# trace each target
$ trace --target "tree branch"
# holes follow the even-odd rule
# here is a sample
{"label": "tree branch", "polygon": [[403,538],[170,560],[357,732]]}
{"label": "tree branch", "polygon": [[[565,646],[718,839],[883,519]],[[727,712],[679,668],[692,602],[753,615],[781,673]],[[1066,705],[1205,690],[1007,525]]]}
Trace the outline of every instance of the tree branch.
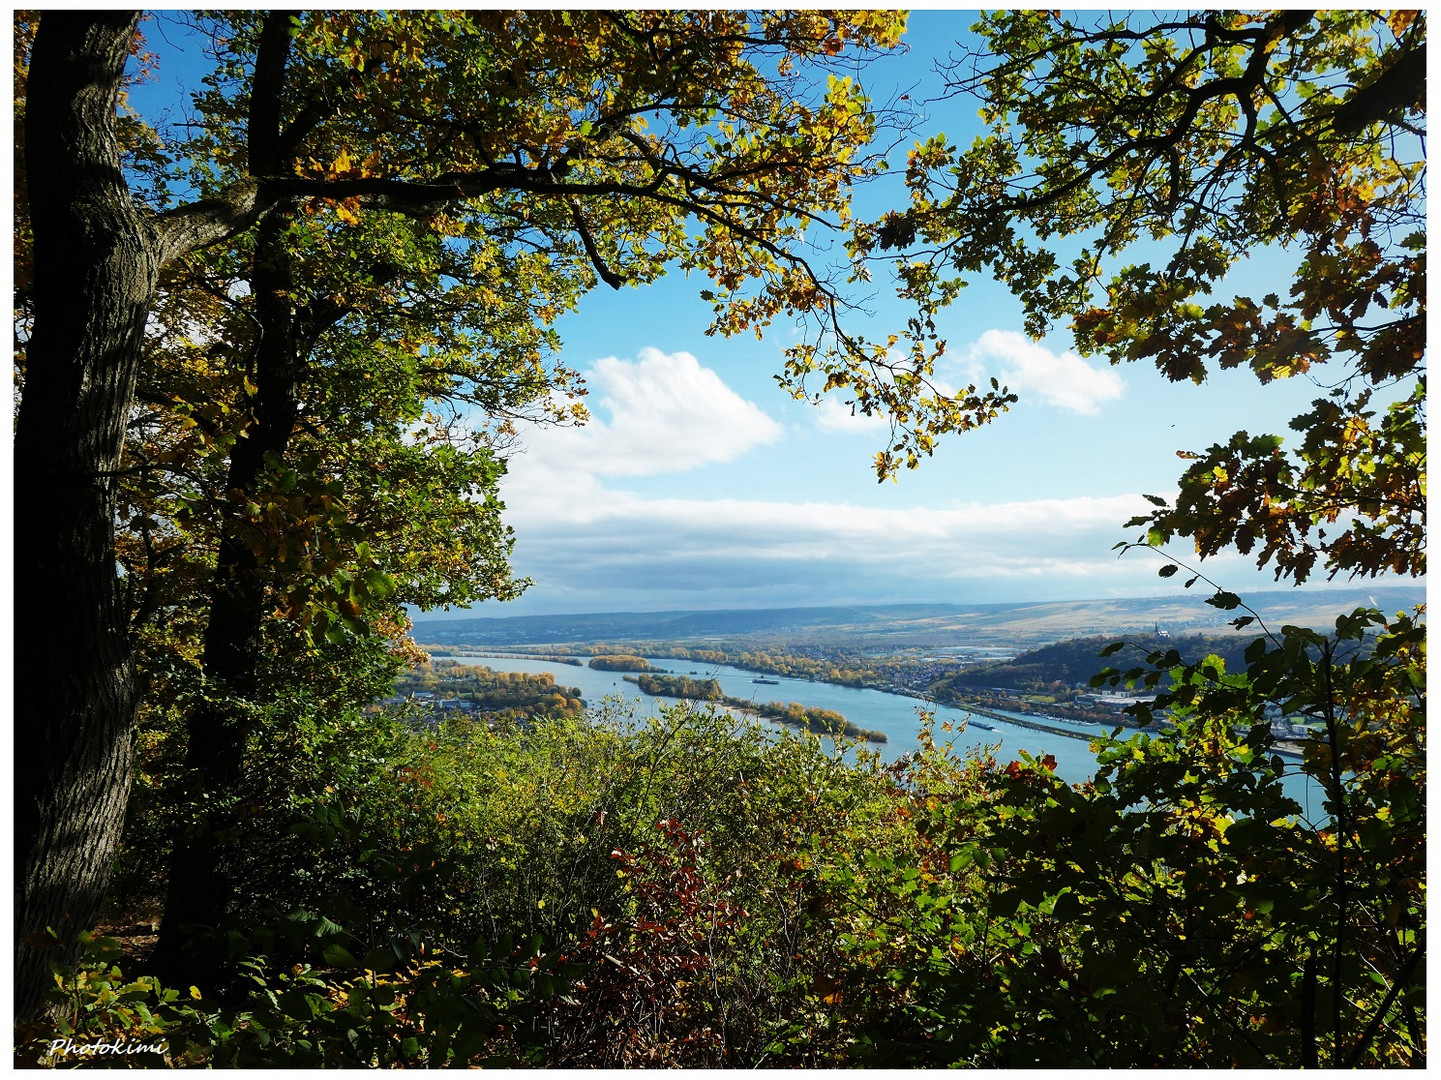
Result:
{"label": "tree branch", "polygon": [[1406,48],[1375,79],[1359,88],[1336,108],[1332,117],[1332,130],[1341,135],[1354,135],[1375,121],[1401,125],[1401,117],[1406,110],[1424,106],[1426,90],[1426,47],[1424,39],[1420,43]]}
{"label": "tree branch", "polygon": [[285,11],[270,11],[264,17],[257,46],[254,75],[252,80],[247,127],[248,170],[253,177],[275,172],[280,166],[277,153],[281,129],[282,94],[291,43],[291,14]]}
{"label": "tree branch", "polygon": [[255,224],[274,203],[274,199],[262,199],[260,182],[248,177],[235,183],[220,196],[181,206],[157,215],[153,222],[158,248],[158,263],[163,266],[192,251],[227,239]]}
{"label": "tree branch", "polygon": [[586,254],[601,280],[615,290],[619,290],[625,283],[625,279],[617,275],[607,267],[595,243],[583,217],[578,201],[571,199],[572,217]]}

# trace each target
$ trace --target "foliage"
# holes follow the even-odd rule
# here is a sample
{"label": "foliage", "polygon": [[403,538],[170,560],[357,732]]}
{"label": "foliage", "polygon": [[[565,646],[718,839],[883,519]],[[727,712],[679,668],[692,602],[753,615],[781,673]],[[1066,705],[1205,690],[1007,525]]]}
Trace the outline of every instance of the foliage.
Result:
{"label": "foliage", "polygon": [[[947,73],[952,93],[977,97],[989,131],[962,150],[937,134],[912,149],[906,173],[911,205],[856,230],[852,252],[862,261],[894,249],[900,294],[918,305],[913,334],[934,338],[936,312],[957,298],[969,275],[989,271],[1021,300],[1033,336],[1068,323],[1079,351],[1123,362],[1150,359],[1168,379],[1202,382],[1211,370],[1249,367],[1261,383],[1304,375],[1327,391],[1290,424],[1301,437],[1289,453],[1277,435],[1240,432],[1189,458],[1176,503],[1154,496],[1147,541],[1190,536],[1204,557],[1231,545],[1300,583],[1318,569],[1335,574],[1424,573],[1425,431],[1424,13],[1324,12],[1121,14],[1083,24],[1059,13],[1031,11],[989,14],[976,26],[984,45],[956,60]],[[1266,246],[1295,254],[1289,295],[1210,297]]]}
{"label": "foliage", "polygon": [[840,712],[816,707],[807,707],[795,702],[788,703],[774,702],[760,703],[747,699],[724,695],[717,679],[693,680],[686,676],[658,675],[642,675],[632,679],[642,692],[652,696],[675,697],[691,701],[708,701],[728,708],[755,715],[811,733],[882,743],[889,741],[886,733],[864,729],[849,721]]}
{"label": "foliage", "polygon": [[[307,681],[298,674],[264,706],[249,705],[250,730],[245,753],[252,766],[236,789],[226,794],[229,825],[222,840],[247,883],[233,916],[242,924],[254,918],[261,905],[284,906],[304,895],[319,871],[308,848],[294,834],[297,821],[307,820],[328,798],[326,789],[359,784],[373,791],[386,789],[385,764],[405,742],[409,733],[389,718],[362,711],[388,689],[394,669],[379,641],[359,639],[325,649],[331,661],[354,677],[353,683],[330,677]],[[172,703],[148,705],[141,731],[134,796],[127,809],[126,829],[110,906],[114,914],[153,913],[159,902],[160,869],[177,840],[204,827],[217,795],[195,789],[185,767],[186,715],[204,689],[183,684]]]}
{"label": "foliage", "polygon": [[[332,675],[325,648],[374,634],[403,644],[405,608],[515,596],[497,486],[515,418],[580,419],[574,375],[555,361],[554,320],[594,285],[641,285],[674,268],[708,277],[717,333],[760,332],[778,316],[810,322],[806,336],[865,381],[886,381],[863,346],[840,332],[845,303],[805,237],[847,224],[852,186],[881,169],[869,148],[878,120],[849,64],[897,45],[905,17],[894,12],[234,12],[185,16],[215,62],[174,126],[114,115],[126,53],[143,53],[133,16],[53,15],[16,21],[16,76],[28,126],[49,135],[76,125],[85,138],[26,139],[17,252],[18,372],[35,362],[19,411],[18,474],[57,508],[31,542],[82,595],[86,633],[113,645],[114,657],[85,652],[74,682],[115,672],[119,694],[101,707],[93,746],[62,750],[56,799],[25,797],[46,815],[85,801],[87,766],[132,721],[132,640],[144,668],[182,669],[215,692],[196,699],[185,755],[193,786],[209,787],[215,809],[175,850],[163,937],[173,954],[177,924],[213,921],[231,889],[222,854],[253,716],[283,697],[284,672]],[[104,869],[72,873],[88,921],[103,889]],[[109,779],[105,836],[117,831],[127,786]],[[30,840],[76,831],[54,823],[22,829]],[[39,965],[27,962],[26,1009],[34,1003]],[[109,841],[76,861],[108,864]],[[46,619],[36,641],[58,639],[59,619]],[[133,241],[134,253],[108,265],[103,254]],[[95,248],[66,240],[76,220]],[[27,895],[24,922],[43,926]],[[27,100],[30,85],[62,88]],[[76,388],[111,386],[99,399]]]}
{"label": "foliage", "polygon": [[[881,743],[887,742],[888,738],[884,732],[863,729],[847,720],[844,715],[836,711],[796,703],[766,702],[747,706],[761,716],[786,725],[819,734],[858,739],[868,742]],[[726,699],[728,704],[736,704],[735,699]]]}
{"label": "foliage", "polygon": [[742,903],[757,896],[741,866],[720,878],[711,860],[712,846],[702,835],[690,834],[677,820],[660,819],[652,837],[641,837],[634,851],[612,851],[617,874],[634,900],[634,913],[612,923],[597,912],[573,958],[589,963],[556,1017],[559,1038],[549,1051],[557,1062],[617,1067],[651,1064],[717,1066],[754,1056],[756,1032],[746,1027],[773,1019],[757,1005],[774,1005],[776,989],[786,989],[787,966],[767,970],[756,963],[767,953],[780,960],[757,935],[757,922],[776,912],[757,912],[759,920]]}
{"label": "foliage", "polygon": [[597,670],[631,672],[645,672],[651,670],[648,662],[644,657],[626,654],[604,654],[595,656],[588,662],[588,666]]}
{"label": "foliage", "polygon": [[[1212,13],[1104,16],[1087,26],[1050,11],[987,15],[977,27],[985,44],[949,69],[953,91],[979,96],[989,132],[963,151],[936,135],[910,153],[910,207],[857,230],[852,252],[863,261],[894,250],[901,294],[918,304],[913,334],[934,339],[936,315],[976,272],[990,271],[1022,301],[1032,335],[1067,322],[1079,350],[1119,362],[1150,358],[1168,379],[1203,381],[1212,370],[1248,366],[1260,381],[1305,375],[1329,391],[1290,424],[1301,437],[1288,455],[1279,436],[1240,433],[1188,458],[1176,503],[1151,495],[1145,546],[1188,536],[1204,558],[1231,546],[1284,576],[1425,572],[1424,14],[1351,12]],[[1147,649],[1146,665],[1102,672],[1093,682],[1162,690],[1129,710],[1143,726],[1167,709],[1173,730],[1100,742],[1095,781],[1068,787],[1041,762],[1018,761],[994,773],[981,800],[951,802],[917,791],[918,829],[946,854],[918,862],[919,893],[890,926],[857,938],[860,954],[890,963],[900,942],[917,943],[895,966],[877,1063],[1061,1066],[1340,1067],[1425,1064],[1425,660],[1420,618],[1359,609],[1328,634],[1291,626],[1270,633],[1252,611],[1233,622],[1265,631],[1230,662],[1214,654],[1189,662],[1164,642]],[[1292,251],[1297,265],[1289,295],[1207,300],[1259,248]],[[1271,718],[1297,718],[1314,731],[1299,767],[1274,752]],[[1299,771],[1325,805],[1306,814],[1282,785]],[[1225,612],[1245,604],[1220,587],[1208,602]]]}
{"label": "foliage", "polygon": [[172,1026],[163,1015],[163,1007],[177,1001],[177,992],[161,988],[155,980],[144,977],[127,981],[116,962],[122,958],[118,942],[84,931],[80,936],[82,955],[74,970],[56,973],[51,995],[58,1000],[48,1022],[40,1025],[19,1024],[15,1034],[17,1064],[30,1067],[55,1066],[69,1058],[67,1042],[82,1045],[106,1042],[124,1049],[123,1056],[112,1051],[110,1056],[91,1055],[77,1059],[83,1064],[154,1066],[166,1062],[166,1034]]}
{"label": "foliage", "polygon": [[549,672],[534,674],[495,671],[487,667],[444,663],[438,666],[430,663],[400,674],[395,680],[394,691],[399,696],[434,695],[440,700],[457,703],[469,711],[488,714],[502,713],[513,717],[578,715],[583,706],[579,688],[558,686]]}
{"label": "foliage", "polygon": [[[1404,615],[1385,628],[1370,656],[1356,651],[1373,616],[1360,612],[1339,621],[1334,637],[1298,628],[1254,642],[1246,670],[1230,674],[1216,656],[1189,665],[1156,651],[1147,670],[1172,671],[1177,687],[1157,700],[1173,710],[1174,731],[1101,742],[1095,782],[1073,787],[1058,780],[1044,762],[1018,762],[996,771],[979,802],[935,798],[920,772],[913,804],[920,832],[938,851],[919,863],[920,898],[901,908],[895,925],[859,940],[865,954],[882,958],[898,943],[914,939],[917,947],[893,977],[906,994],[893,1003],[886,1029],[903,1037],[876,1054],[904,1053],[910,1063],[1006,1066],[1340,1066],[1413,1064],[1424,1059],[1424,637]],[[1266,708],[1311,715],[1325,728],[1299,767],[1325,801],[1308,817],[1280,783],[1298,768],[1273,753]]]}
{"label": "foliage", "polygon": [[[904,821],[890,813],[893,784],[870,758],[857,767],[821,750],[818,741],[772,736],[723,714],[676,709],[641,723],[613,710],[600,722],[542,719],[525,730],[458,719],[414,733],[374,714],[316,729],[314,758],[288,748],[273,791],[253,793],[273,807],[242,842],[267,845],[246,874],[254,889],[222,936],[236,957],[241,989],[223,1000],[180,1001],[148,982],[145,999],[165,1034],[171,1060],[261,1065],[286,1059],[319,1065],[496,1060],[547,1064],[824,1062],[842,1051],[847,1036],[818,998],[840,970],[835,926],[847,902],[821,883],[829,868],[904,841]],[[115,1021],[105,989],[122,977],[62,973],[62,983],[105,1023]]]}
{"label": "foliage", "polygon": [[[844,685],[859,686],[882,681],[895,672],[895,666],[891,663],[843,654],[819,657],[777,649],[747,649],[733,645],[722,647],[690,647],[661,642],[647,642],[636,647],[636,651],[655,657],[689,660],[706,664],[723,664],[762,673],[812,679]],[[589,648],[609,650],[613,646],[592,646]]]}
{"label": "foliage", "polygon": [[[336,945],[324,970],[300,963],[278,971],[261,959],[244,961],[246,992],[238,1000],[209,1000],[193,987],[187,997],[146,977],[125,984],[118,968],[105,966],[118,949],[114,940],[91,940],[74,971],[56,973],[56,996],[64,999],[71,1010],[52,1022],[24,1026],[17,1034],[21,1062],[51,1066],[152,1067],[425,1067],[474,1061],[514,1065],[525,1041],[505,1036],[509,1026],[533,1013],[539,992],[551,993],[550,976],[535,976],[536,965],[522,947],[470,954],[463,969],[444,965],[408,942],[394,972],[362,969]],[[125,1056],[92,1056],[83,1049],[102,1039],[123,1049]]]}
{"label": "foliage", "polygon": [[673,697],[697,701],[719,701],[723,696],[719,682],[715,679],[693,679],[688,676],[660,675],[647,675],[636,677],[635,683],[642,692],[651,695]]}
{"label": "foliage", "polygon": [[[38,1064],[56,1036],[163,1042],[163,1050],[79,1063],[292,1066],[1345,1066],[1425,1064],[1425,637],[1420,618],[1358,610],[1326,634],[1292,626],[1261,633],[1236,659],[1147,642],[1145,664],[1100,672],[1095,683],[1159,689],[1134,718],[1169,710],[1169,732],[1099,740],[1095,780],[1071,787],[1043,760],[956,759],[932,731],[890,768],[862,748],[764,732],[710,708],[676,707],[645,721],[614,705],[587,714],[417,723],[414,715],[368,710],[406,658],[395,604],[441,601],[451,575],[477,593],[510,589],[493,501],[503,430],[461,448],[425,404],[447,398],[503,415],[543,398],[550,312],[594,279],[649,280],[673,259],[718,281],[717,330],[753,328],[787,309],[830,319],[835,308],[788,245],[812,213],[838,217],[871,127],[857,86],[834,78],[818,104],[788,97],[794,65],[894,39],[892,15],[772,12],[751,27],[732,12],[350,13],[282,25],[304,61],[277,107],[288,119],[275,161],[246,145],[265,22],[237,13],[184,182],[225,200],[252,168],[293,210],[204,261],[173,265],[130,439],[122,550],[136,623],[150,626],[141,770],[119,880],[142,903],[157,852],[213,825],[241,888],[229,920],[209,932],[238,978],[225,997],[125,976],[115,943],[89,936],[77,965],[56,964],[51,1017],[16,1030],[22,1061]],[[1343,358],[1354,374],[1301,421],[1301,455],[1286,462],[1275,439],[1241,436],[1195,460],[1175,508],[1158,504],[1151,540],[1194,535],[1204,555],[1232,543],[1301,581],[1322,558],[1331,572],[1421,568],[1423,248],[1413,237],[1422,166],[1395,149],[1417,128],[1413,71],[1424,41],[1424,17],[1353,14],[1176,17],[1149,28],[1080,29],[1043,13],[1006,13],[982,23],[998,59],[981,73],[996,131],[965,155],[933,140],[912,155],[912,208],[856,235],[858,256],[924,237],[939,254],[901,265],[906,291],[922,305],[909,361],[791,355],[792,386],[819,372],[863,409],[915,405],[880,472],[928,452],[935,431],[987,420],[1007,394],[928,398],[930,318],[959,286],[939,269],[994,269],[1024,297],[1035,329],[1068,316],[1084,347],[1156,360],[1172,378],[1247,363],[1263,381]],[[268,257],[292,263],[292,332],[339,294],[345,309],[295,352],[306,421],[240,485],[230,484],[238,448],[264,428],[269,393],[250,377],[264,294],[236,288]],[[274,603],[254,695],[232,699],[201,670],[199,603],[227,537],[244,541]],[[1249,244],[1296,242],[1302,270],[1288,302],[1196,304]],[[182,725],[218,704],[243,719],[244,776],[221,791],[190,785]],[[491,323],[455,316],[420,343],[403,328],[402,299],[435,320],[461,289],[472,316],[515,276]],[[1272,718],[1301,718],[1315,731],[1298,766],[1275,753]],[[1144,235],[1168,245],[1166,268],[1100,266]],[[1095,232],[1070,278],[1017,224],[1043,242]],[[1321,795],[1319,814],[1287,795],[1298,771]],[[166,204],[164,154],[155,155],[146,196]],[[648,135],[635,121],[663,104],[675,127]],[[1395,379],[1404,388],[1379,424],[1367,413]],[[1319,531],[1349,508],[1362,515],[1339,537]],[[422,82],[438,112],[406,112]],[[374,261],[402,249],[404,269]],[[455,513],[475,535],[448,534]]]}
{"label": "foliage", "polygon": [[[643,285],[675,267],[703,272],[717,284],[715,332],[759,331],[782,312],[813,319],[813,335],[835,342],[841,307],[836,291],[806,259],[805,230],[847,222],[851,186],[879,168],[866,149],[877,121],[857,81],[823,75],[847,57],[893,48],[904,23],[896,13],[673,12],[227,13],[195,15],[192,29],[211,38],[216,67],[192,96],[193,121],[174,126],[127,123],[125,183],[156,249],[141,356],[120,377],[124,458],[113,471],[115,506],[100,517],[115,536],[130,634],[137,634],[142,671],[158,667],[208,689],[189,714],[186,797],[208,808],[173,848],[164,945],[174,954],[178,924],[216,922],[232,883],[224,864],[254,719],[287,698],[289,680],[337,677],[329,657],[353,638],[380,636],[404,653],[405,605],[427,608],[517,595],[497,487],[518,419],[583,420],[578,379],[559,362],[554,321],[597,283]],[[31,296],[17,293],[17,321],[30,319]],[[216,897],[186,909],[186,896]]]}
{"label": "foliage", "polygon": [[[991,686],[1022,690],[1037,690],[1059,681],[1069,686],[1085,682],[1096,672],[1098,659],[1112,639],[1104,637],[1070,639],[1027,651],[1007,661],[974,665],[962,669],[934,684],[930,690],[941,701],[954,689]],[[1247,640],[1238,636],[1204,637],[1197,636],[1170,642],[1171,647],[1183,648],[1192,655],[1218,654],[1232,664],[1240,662]],[[1164,651],[1166,638],[1139,635],[1127,639],[1129,646],[1149,652],[1159,647]]]}
{"label": "foliage", "polygon": [[[223,201],[259,177],[278,209],[298,357],[288,360],[305,423],[262,484],[229,507],[224,458],[276,412],[272,374],[256,368],[262,290],[247,280],[270,259],[254,229],[173,266],[156,302],[138,396],[148,412],[132,424],[124,557],[145,618],[184,602],[185,566],[210,556],[217,517],[237,517],[261,564],[274,568],[281,610],[321,633],[360,630],[360,611],[511,595],[493,482],[515,417],[581,418],[576,377],[553,359],[559,344],[550,324],[592,285],[654,281],[671,264],[705,271],[718,282],[716,330],[758,329],[783,310],[835,323],[838,299],[802,256],[799,239],[812,221],[846,222],[850,184],[876,170],[862,150],[876,127],[859,84],[833,77],[818,98],[808,90],[835,57],[893,47],[903,21],[892,13],[482,13],[356,13],[294,16],[287,45],[276,47],[276,20],[259,13],[204,16],[197,28],[214,39],[220,65],[193,99],[199,123],[148,133],[158,152],[133,162],[135,186],[163,213],[191,194]],[[267,130],[256,109],[273,112],[278,131]],[[431,437],[411,442],[417,424]]]}
{"label": "foliage", "polygon": [[[1362,652],[1370,616],[1343,619],[1337,639],[1299,628],[1254,643],[1248,672],[1233,673],[1215,656],[1188,666],[1157,650],[1132,678],[1169,670],[1175,731],[1103,742],[1096,781],[1072,788],[1040,760],[958,759],[924,730],[920,749],[889,768],[821,753],[818,742],[766,736],[722,714],[677,709],[640,723],[609,707],[600,721],[544,720],[525,730],[458,719],[413,733],[375,714],[275,779],[278,787],[299,783],[287,811],[258,825],[271,864],[232,939],[249,992],[242,1001],[169,1004],[133,986],[188,1060],[345,1064],[503,1061],[540,1065],[1166,1065],[1415,1063],[1424,1053],[1424,635],[1409,619],[1397,619]],[[1324,731],[1300,765],[1272,754],[1265,708],[1315,716]],[[106,967],[104,979],[69,986],[102,1030],[121,1029],[103,988],[130,985]],[[1325,805],[1304,815],[1280,783],[1299,768],[1311,776]]]}

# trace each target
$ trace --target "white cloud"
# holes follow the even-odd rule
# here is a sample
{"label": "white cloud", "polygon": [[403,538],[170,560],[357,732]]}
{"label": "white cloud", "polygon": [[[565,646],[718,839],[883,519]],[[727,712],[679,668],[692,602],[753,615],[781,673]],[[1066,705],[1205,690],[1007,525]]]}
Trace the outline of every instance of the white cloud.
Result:
{"label": "white cloud", "polygon": [[968,359],[999,361],[1001,366],[996,375],[1002,383],[1023,396],[1034,395],[1043,403],[1087,415],[1098,414],[1101,404],[1121,398],[1126,384],[1119,374],[1107,367],[1093,367],[1079,356],[1068,351],[1057,354],[1019,332],[992,329],[984,332],[969,351]]}
{"label": "white cloud", "polygon": [[[728,460],[781,438],[782,428],[688,353],[645,348],[634,361],[606,357],[587,371],[595,416],[586,427],[533,429],[525,452],[513,457],[501,492],[517,536],[516,571],[541,581],[546,592],[579,597],[604,593],[634,596],[645,607],[658,601],[639,597],[710,592],[737,603],[811,593],[889,596],[945,585],[969,590],[968,583],[1048,576],[1054,588],[1064,581],[1115,575],[1111,550],[1123,522],[1146,505],[1134,496],[899,508],[820,499],[812,501],[650,496],[612,486],[613,479],[682,471]],[[884,419],[853,417],[844,402],[827,399],[818,408],[817,425],[828,432],[859,431],[885,424]]]}
{"label": "white cloud", "polygon": [[[849,588],[885,588],[885,582],[908,580],[914,583],[1053,575],[1058,586],[1063,578],[1110,576],[1116,562],[1110,547],[1122,535],[1121,523],[1148,505],[1137,496],[1037,500],[994,505],[960,504],[941,509],[873,507],[842,502],[772,502],[738,499],[645,498],[630,492],[589,490],[586,496],[555,500],[534,494],[553,488],[528,485],[507,500],[518,536],[522,571],[543,579],[602,576],[618,585],[646,588],[673,572],[702,578],[706,567],[742,567],[779,581],[852,579]],[[720,573],[712,583],[723,590],[726,574]]]}
{"label": "white cloud", "polygon": [[[576,468],[533,463],[507,477],[503,489],[508,521],[516,530],[515,569],[538,585],[514,611],[642,610],[930,600],[988,602],[1138,595],[1158,589],[1157,560],[1140,552],[1120,559],[1112,546],[1139,533],[1123,524],[1150,507],[1140,495],[1019,500],[996,504],[969,501],[929,507],[899,507],[840,500],[661,497],[615,488]],[[1207,562],[1207,572],[1237,586],[1256,576],[1246,559],[1224,556]]]}
{"label": "white cloud", "polygon": [[[528,451],[513,458],[501,492],[517,537],[514,569],[538,582],[530,603],[558,610],[747,606],[902,599],[995,599],[1123,594],[1154,578],[1154,569],[1116,558],[1111,545],[1132,533],[1121,525],[1149,505],[1136,495],[899,507],[888,499],[708,497],[674,484],[665,498],[651,481],[627,491],[615,481],[727,462],[781,437],[782,427],[689,354],[646,348],[632,362],[611,357],[596,362],[588,373],[595,419],[583,429],[535,429],[527,435]],[[1024,377],[1048,381],[1053,403],[1080,409],[1120,394],[1120,381],[1069,356],[1056,357],[1019,336],[992,330],[975,348]],[[856,431],[885,421],[851,416],[844,402],[828,399],[819,406],[816,425],[827,432]],[[767,458],[757,468],[784,467]]]}
{"label": "white cloud", "polygon": [[600,476],[635,476],[684,471],[708,464],[732,461],[753,448],[778,440],[783,428],[754,404],[734,393],[717,374],[688,352],[665,353],[649,347],[641,349],[635,362],[610,357],[599,360],[586,375],[593,393],[592,412],[597,414],[583,428],[536,431],[526,440],[531,448],[520,464],[523,469],[527,459]]}
{"label": "white cloud", "polygon": [[835,398],[824,397],[816,408],[815,425],[823,431],[838,434],[873,434],[885,430],[888,426],[888,418],[879,414],[866,415]]}

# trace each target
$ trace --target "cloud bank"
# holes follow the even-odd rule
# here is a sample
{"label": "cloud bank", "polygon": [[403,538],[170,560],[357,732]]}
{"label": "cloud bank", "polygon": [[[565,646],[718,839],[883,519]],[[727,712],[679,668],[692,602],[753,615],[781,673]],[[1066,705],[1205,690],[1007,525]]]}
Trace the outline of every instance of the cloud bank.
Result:
{"label": "cloud bank", "polygon": [[[646,348],[632,361],[608,356],[586,372],[594,418],[585,428],[534,430],[527,451],[513,458],[502,491],[516,535],[515,570],[539,583],[531,596],[507,611],[643,610],[905,600],[1012,600],[1131,594],[1155,569],[1135,558],[1118,562],[1110,548],[1124,534],[1121,523],[1148,507],[1139,495],[975,502],[904,508],[833,496],[799,500],[673,495],[651,477],[692,472],[754,454],[755,470],[772,470],[785,451],[783,427],[690,354]],[[972,352],[1001,362],[1013,387],[1037,386],[1051,404],[1085,413],[1120,395],[1123,385],[1112,372],[1093,369],[1072,354],[1055,355],[1017,334],[988,330]],[[816,428],[831,435],[866,432],[885,422],[854,416],[840,403],[825,401],[814,415]]]}

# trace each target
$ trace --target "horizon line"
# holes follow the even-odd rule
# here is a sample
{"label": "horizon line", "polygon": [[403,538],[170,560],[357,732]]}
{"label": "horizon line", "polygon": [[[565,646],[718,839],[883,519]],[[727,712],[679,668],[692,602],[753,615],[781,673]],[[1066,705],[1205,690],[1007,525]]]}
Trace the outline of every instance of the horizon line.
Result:
{"label": "horizon line", "polygon": [[[616,609],[519,614],[478,614],[472,608],[455,611],[420,611],[407,604],[412,622],[472,621],[476,620],[499,621],[529,619],[586,618],[622,616],[709,615],[738,613],[822,611],[844,609],[948,608],[996,608],[1094,604],[1130,601],[1204,600],[1210,593],[1204,589],[1188,593],[1097,597],[1077,599],[994,601],[964,601],[903,600],[893,601],[844,601],[764,607]],[[1411,583],[1358,585],[1347,583],[1322,582],[1310,583],[1305,587],[1316,592],[1344,592],[1371,593],[1394,590],[1427,590],[1426,582],[1422,579]],[[1297,595],[1297,585],[1249,591],[1246,596],[1260,596],[1281,594]]]}

